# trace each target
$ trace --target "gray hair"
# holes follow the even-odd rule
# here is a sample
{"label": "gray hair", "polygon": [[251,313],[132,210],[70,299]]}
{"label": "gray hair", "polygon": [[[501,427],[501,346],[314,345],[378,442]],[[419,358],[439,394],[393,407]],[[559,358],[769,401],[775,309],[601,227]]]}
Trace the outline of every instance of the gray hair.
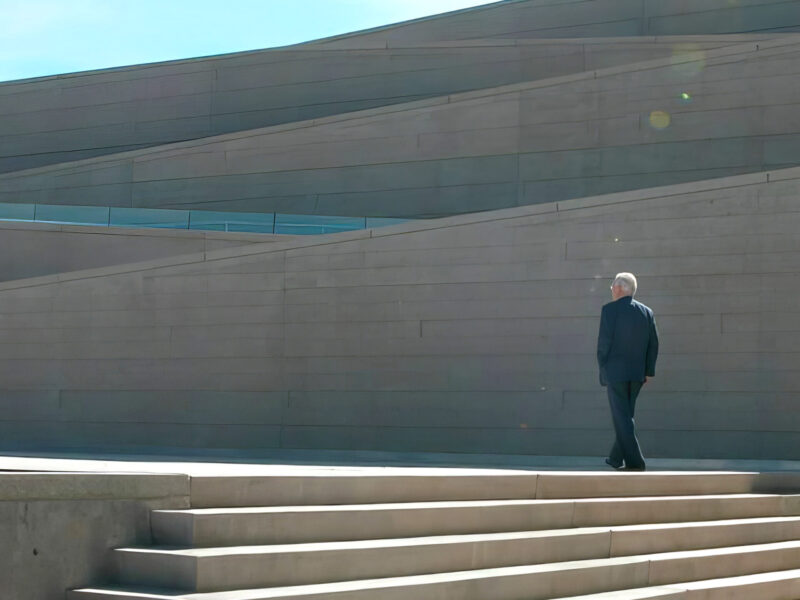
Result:
{"label": "gray hair", "polygon": [[634,296],[637,290],[637,281],[635,276],[631,273],[623,272],[616,275],[614,280],[611,286],[619,286],[632,296]]}

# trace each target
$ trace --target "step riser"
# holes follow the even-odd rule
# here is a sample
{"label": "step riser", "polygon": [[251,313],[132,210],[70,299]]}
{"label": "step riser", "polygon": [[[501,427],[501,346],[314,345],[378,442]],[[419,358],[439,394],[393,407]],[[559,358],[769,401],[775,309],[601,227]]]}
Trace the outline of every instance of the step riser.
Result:
{"label": "step riser", "polygon": [[185,588],[200,591],[297,585],[422,574],[453,572],[509,566],[538,564],[698,549],[749,545],[800,539],[800,521],[671,528],[666,529],[601,531],[522,539],[395,547],[334,550],[315,552],[287,552],[279,554],[246,554],[205,558],[197,562],[195,569],[186,564],[185,557],[124,551],[117,553],[121,576],[124,582]]}
{"label": "step riser", "polygon": [[770,550],[736,555],[709,556],[659,559],[651,562],[648,585],[655,586],[751,574],[800,568],[800,548]]}
{"label": "step riser", "polygon": [[439,573],[485,568],[570,561],[607,557],[611,538],[610,531],[538,540],[518,540],[436,546],[313,552],[290,552],[272,555],[241,555],[218,557],[198,561],[195,579],[192,570],[180,561],[173,562],[163,555],[146,556],[138,553],[117,552],[119,577],[125,583],[190,589],[194,591],[211,591],[310,584],[398,576]]}
{"label": "step riser", "polygon": [[461,600],[521,600],[542,600],[570,595],[576,595],[646,585],[648,568],[646,563],[629,564],[562,570],[542,573],[450,582],[412,584],[393,588],[383,588],[333,594],[313,594],[306,597],[310,600],[340,600],[340,598],[366,600],[439,600],[445,598],[457,598]]}
{"label": "step riser", "polygon": [[[196,508],[246,507],[261,506],[293,506],[404,502],[516,499],[535,499],[538,475],[532,474],[513,476],[425,476],[413,477],[379,476],[261,477],[192,477],[191,482],[191,507]],[[734,485],[746,485],[739,482],[730,482]]]}
{"label": "step riser", "polygon": [[573,525],[579,527],[610,525],[614,526],[655,523],[692,522],[774,516],[792,516],[800,514],[800,497],[792,496],[773,496],[756,498],[689,498],[678,500],[656,499],[626,503],[607,501],[581,501],[575,502]]}
{"label": "step riser", "polygon": [[681,600],[719,600],[795,600],[800,598],[800,578],[791,580],[763,583],[733,587],[723,587],[708,589],[689,589]]}
{"label": "step riser", "polygon": [[[663,557],[652,562],[645,558],[634,562],[581,567],[576,563],[561,565],[557,570],[519,574],[501,574],[480,578],[466,578],[460,581],[422,582],[388,588],[364,589],[352,592],[314,594],[285,596],[297,600],[427,600],[440,600],[444,598],[458,598],[462,600],[520,600],[545,600],[651,586],[666,585],[661,579],[668,576],[679,577],[678,581],[689,581],[690,574],[698,579],[734,576],[773,570],[783,570],[800,567],[800,555],[797,548],[749,552],[739,554],[671,559]],[[281,596],[264,593],[263,598],[281,598]],[[767,599],[757,596],[761,600]]]}
{"label": "step riser", "polygon": [[[169,555],[131,554],[116,551],[114,556],[117,575],[116,580],[124,584],[129,584],[137,586],[161,587],[179,590],[197,590],[198,564],[195,560],[184,557],[177,558]],[[251,564],[233,565],[237,572],[243,568],[252,568]],[[204,565],[204,569],[208,570],[209,565]]]}
{"label": "step riser", "polygon": [[[618,589],[630,582],[647,581],[647,564],[636,564],[586,569],[579,571],[566,570],[557,572],[532,575],[525,575],[411,586],[405,588],[383,589],[351,596],[347,593],[342,597],[348,600],[420,600],[440,600],[444,598],[457,598],[461,600],[520,600],[542,600],[592,592]],[[309,600],[333,600],[334,595],[319,595],[315,597],[310,595]]]}
{"label": "step riser", "polygon": [[354,510],[260,515],[256,518],[248,516],[240,518],[222,519],[206,516],[193,518],[194,524],[182,528],[183,533],[194,532],[191,539],[173,537],[176,528],[166,529],[161,525],[177,513],[153,513],[151,522],[156,543],[165,544],[190,545],[199,547],[223,545],[274,544],[358,540],[478,533],[486,533],[568,528],[572,526],[573,503],[565,502],[533,510],[528,506],[470,508],[443,508],[360,511]]}
{"label": "step riser", "polygon": [[557,501],[534,505],[444,508],[357,510],[347,508],[303,513],[286,513],[197,515],[183,512],[154,511],[150,520],[156,544],[201,547],[361,540],[538,530],[654,523],[681,522],[796,515],[800,513],[800,497],[775,497],[664,500],[656,499],[626,503],[610,501]]}
{"label": "step riser", "polygon": [[[795,600],[800,597],[800,577],[792,579],[734,586],[726,585],[683,590],[680,585],[670,586],[672,590],[633,590],[626,594],[578,596],[572,596],[562,600]],[[288,596],[271,596],[268,600],[397,600],[400,596],[389,596],[381,590],[363,590],[363,591],[332,594],[305,594]],[[68,592],[66,600],[151,600],[151,597],[131,594],[116,594],[112,595],[100,592],[74,591]],[[259,600],[256,596],[250,600]]]}
{"label": "step riser", "polygon": [[[575,596],[558,600],[688,600],[687,592],[678,586],[674,587],[665,586],[667,587],[649,587],[644,589],[619,591],[587,595]],[[767,598],[763,598],[762,600],[767,600]]]}
{"label": "step riser", "polygon": [[800,539],[800,521],[779,521],[770,523],[683,527],[635,530],[613,530],[611,534],[610,557],[619,557],[682,551],[752,545],[795,540]]}
{"label": "step riser", "polygon": [[[613,592],[568,597],[560,600],[795,600],[800,598],[800,574],[796,571],[770,573],[766,581],[752,581],[752,577],[736,578],[732,580],[712,580]],[[790,572],[791,576],[786,577],[782,574]],[[300,600],[308,599],[301,595]]]}
{"label": "step riser", "polygon": [[790,475],[776,474],[760,483],[764,476],[752,473],[724,473],[701,476],[694,474],[659,474],[605,473],[601,479],[595,474],[574,474],[541,473],[513,475],[426,476],[387,476],[193,477],[191,481],[191,506],[197,508],[382,503],[475,500],[582,498],[675,495],[747,494],[760,487],[792,486],[800,490],[800,480],[789,481]]}
{"label": "step riser", "polygon": [[537,484],[537,498],[542,499],[631,497],[711,495],[753,493],[756,488],[797,485],[800,490],[800,481],[778,474],[776,478],[761,483],[764,476],[757,473],[720,473],[701,476],[688,473],[665,474],[661,473],[605,473],[599,478],[596,473],[540,473]]}

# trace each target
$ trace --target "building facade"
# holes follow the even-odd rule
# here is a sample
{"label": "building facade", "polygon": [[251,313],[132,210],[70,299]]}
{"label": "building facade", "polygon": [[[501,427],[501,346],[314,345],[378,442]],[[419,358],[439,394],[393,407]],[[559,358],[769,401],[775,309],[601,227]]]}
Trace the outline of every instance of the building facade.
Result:
{"label": "building facade", "polygon": [[[30,248],[9,262],[0,293],[0,445],[5,448],[230,450],[321,449],[592,455],[606,453],[612,432],[594,358],[599,313],[614,273],[633,270],[640,278],[640,298],[655,310],[663,340],[657,375],[644,392],[639,417],[643,445],[651,455],[677,457],[800,458],[800,342],[796,341],[800,138],[800,2],[710,0],[691,4],[661,0],[558,2],[521,0],[281,49],[0,84],[0,217],[25,207],[96,209],[114,209],[363,217],[365,226],[334,235],[294,236],[140,230],[6,223],[0,233],[8,248]],[[389,227],[371,227],[368,218],[412,219]]]}

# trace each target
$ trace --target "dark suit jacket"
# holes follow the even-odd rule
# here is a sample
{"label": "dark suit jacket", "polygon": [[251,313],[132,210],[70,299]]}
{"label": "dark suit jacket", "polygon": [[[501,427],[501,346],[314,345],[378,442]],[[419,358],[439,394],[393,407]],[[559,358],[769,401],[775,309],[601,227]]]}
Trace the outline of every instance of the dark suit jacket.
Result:
{"label": "dark suit jacket", "polygon": [[651,309],[630,296],[626,296],[603,306],[598,339],[597,354],[601,385],[629,381],[644,381],[646,377],[655,376],[655,367],[658,351],[658,335],[654,315]]}

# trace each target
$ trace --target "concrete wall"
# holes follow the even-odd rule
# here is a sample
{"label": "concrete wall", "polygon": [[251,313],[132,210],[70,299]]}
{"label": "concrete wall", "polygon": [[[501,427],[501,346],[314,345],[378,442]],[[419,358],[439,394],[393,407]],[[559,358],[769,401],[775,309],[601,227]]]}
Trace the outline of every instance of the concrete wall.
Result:
{"label": "concrete wall", "polygon": [[152,543],[150,529],[150,509],[186,509],[189,505],[189,478],[185,475],[135,475],[22,473],[0,472],[0,569],[3,597],[16,600],[63,600],[66,589],[115,580],[115,571],[110,550],[120,546]]}
{"label": "concrete wall", "polygon": [[[644,395],[639,416],[644,447],[649,456],[800,459],[796,276],[800,170],[778,170],[800,164],[800,37],[793,35],[712,40],[683,39],[587,40],[585,36],[796,30],[800,2],[752,0],[526,0],[294,48],[0,85],[0,158],[6,170],[125,148],[228,133],[0,175],[0,202],[412,217],[489,212],[379,230],[215,250],[207,246],[175,257],[176,245],[124,239],[124,252],[108,237],[89,238],[65,229],[47,235],[46,254],[29,230],[1,238],[11,249],[38,252],[45,277],[0,283],[0,447],[38,449],[287,448],[595,455],[606,453],[611,434],[594,362],[597,319],[612,274],[629,269],[641,275],[641,296],[657,313],[664,340],[659,373]],[[508,41],[507,37],[574,36],[582,41]],[[112,265],[125,256],[157,260]],[[78,263],[96,270],[63,273]]]}
{"label": "concrete wall", "polygon": [[284,239],[286,237],[257,234],[218,234],[214,232],[90,227],[32,223],[0,222],[0,281],[5,281],[107,266],[179,255],[210,251],[224,248]]}
{"label": "concrete wall", "polygon": [[[645,64],[616,67],[560,78],[453,96],[123,154],[77,163],[0,176],[0,202],[76,203],[121,206],[385,216],[436,216],[538,203],[779,168],[800,164],[800,81],[795,72],[800,59],[800,41],[794,37],[706,51],[694,51]],[[669,123],[651,122],[651,114],[666,112]]]}
{"label": "concrete wall", "polygon": [[508,0],[489,5],[321,40],[317,43],[333,46],[361,45],[367,42],[441,40],[455,40],[481,38],[583,38],[621,36],[712,34],[800,31],[800,2],[794,0]]}
{"label": "concrete wall", "polygon": [[301,47],[284,50],[270,50],[0,83],[0,173],[111,154],[134,149],[338,114],[464,91],[545,78],[669,55],[691,43],[698,49],[715,48],[737,42],[737,36],[709,36],[691,40],[661,41],[653,38],[620,40],[496,41],[412,44],[348,49]]}
{"label": "concrete wall", "polygon": [[595,348],[599,309],[608,299],[609,278],[626,269],[640,275],[640,299],[655,309],[663,342],[656,377],[642,395],[638,417],[647,456],[800,459],[800,396],[797,286],[800,168],[386,228],[206,254],[173,266],[143,264],[0,285],[0,444],[7,448],[144,448],[155,444],[191,448],[322,448],[601,456],[612,438],[605,396],[596,379]]}

